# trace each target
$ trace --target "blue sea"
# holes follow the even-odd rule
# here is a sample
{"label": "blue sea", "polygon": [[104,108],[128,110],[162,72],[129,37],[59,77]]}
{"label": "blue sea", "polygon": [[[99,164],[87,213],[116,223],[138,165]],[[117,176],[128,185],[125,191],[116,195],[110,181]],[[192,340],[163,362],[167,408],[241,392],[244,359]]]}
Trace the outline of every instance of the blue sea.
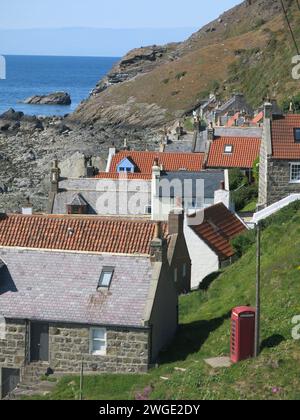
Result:
{"label": "blue sea", "polygon": [[[74,111],[83,99],[87,98],[90,92],[101,78],[106,74],[120,58],[102,57],[70,57],[36,56],[6,56],[6,80],[0,80],[0,114],[6,111],[10,108],[23,112],[29,115],[42,115],[46,116],[59,115],[64,115]],[[70,106],[27,105],[19,102],[29,97],[35,95],[42,95],[51,93],[63,90],[71,95],[72,103]]]}

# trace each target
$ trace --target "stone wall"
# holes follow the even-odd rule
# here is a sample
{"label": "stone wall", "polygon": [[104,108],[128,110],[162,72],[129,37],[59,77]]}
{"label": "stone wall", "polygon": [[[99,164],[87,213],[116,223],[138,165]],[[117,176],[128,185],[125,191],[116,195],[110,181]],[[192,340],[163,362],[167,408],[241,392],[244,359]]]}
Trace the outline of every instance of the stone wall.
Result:
{"label": "stone wall", "polygon": [[[70,373],[80,372],[81,362],[83,357],[85,372],[114,373],[142,373],[148,370],[149,362],[149,330],[133,330],[107,329],[107,356],[97,356],[90,353],[90,328],[86,326],[79,326],[60,324],[50,324],[49,333],[49,364],[56,371]],[[7,321],[6,333],[6,340],[0,340],[0,367],[11,368],[20,368],[24,367],[26,351],[26,327],[25,322],[17,322]]]}
{"label": "stone wall", "polygon": [[24,366],[26,350],[25,349],[26,326],[25,322],[19,321],[14,322],[12,321],[6,321],[6,339],[0,339],[0,367],[11,368],[21,368]]}
{"label": "stone wall", "polygon": [[266,204],[270,205],[286,197],[291,194],[296,193],[300,193],[300,183],[290,183],[290,161],[280,160],[268,159],[267,178],[267,197]]}
{"label": "stone wall", "polygon": [[63,325],[51,325],[49,333],[50,365],[55,371],[70,372],[79,372],[82,358],[84,362],[84,370],[90,372],[94,371],[104,373],[132,373],[145,372],[148,370],[149,358],[149,334],[148,330],[133,330],[107,329],[107,356],[98,356],[90,354],[90,328],[81,326]]}

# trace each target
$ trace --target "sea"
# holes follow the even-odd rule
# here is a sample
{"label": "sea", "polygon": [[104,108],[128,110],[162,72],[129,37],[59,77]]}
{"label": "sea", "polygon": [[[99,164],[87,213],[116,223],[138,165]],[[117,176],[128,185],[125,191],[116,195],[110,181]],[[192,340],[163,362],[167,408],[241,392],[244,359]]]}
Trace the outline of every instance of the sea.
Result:
{"label": "sea", "polygon": [[[0,80],[0,114],[11,108],[17,111],[21,111],[28,115],[51,116],[61,116],[69,113],[75,110],[82,100],[86,99],[91,91],[100,79],[107,74],[112,67],[119,59],[118,57],[70,57],[38,56],[5,56],[6,64],[6,80]],[[44,95],[59,91],[67,92],[71,95],[72,103],[70,106],[45,105],[28,105],[20,103],[27,98],[36,95]]]}

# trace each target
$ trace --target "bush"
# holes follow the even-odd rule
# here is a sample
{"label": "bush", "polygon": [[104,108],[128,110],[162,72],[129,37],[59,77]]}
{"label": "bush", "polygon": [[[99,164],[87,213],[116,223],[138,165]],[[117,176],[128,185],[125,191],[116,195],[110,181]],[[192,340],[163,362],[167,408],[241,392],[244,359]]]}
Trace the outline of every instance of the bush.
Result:
{"label": "bush", "polygon": [[255,242],[256,234],[256,230],[254,229],[246,232],[238,236],[231,241],[231,243],[235,252],[235,255],[239,258],[245,254],[251,247]]}
{"label": "bush", "polygon": [[251,184],[253,185],[248,185],[243,187],[232,193],[232,197],[235,204],[236,211],[240,211],[241,210],[249,203],[258,197],[258,186],[255,184]]}
{"label": "bush", "polygon": [[247,177],[244,176],[242,172],[239,168],[229,169],[229,176],[230,190],[233,191],[244,185],[248,184],[248,180]]}

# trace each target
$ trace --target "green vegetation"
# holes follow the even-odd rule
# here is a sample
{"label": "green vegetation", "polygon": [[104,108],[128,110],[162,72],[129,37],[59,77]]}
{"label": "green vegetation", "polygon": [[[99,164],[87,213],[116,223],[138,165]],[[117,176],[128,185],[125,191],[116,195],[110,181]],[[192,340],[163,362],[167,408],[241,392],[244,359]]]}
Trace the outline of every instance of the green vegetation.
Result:
{"label": "green vegetation", "polygon": [[282,106],[283,110],[285,113],[289,112],[290,108],[290,104],[292,101],[293,107],[293,111],[299,114],[300,114],[300,94],[299,94],[295,96],[294,96],[289,99],[287,99],[283,102]]}
{"label": "green vegetation", "polygon": [[186,118],[184,122],[184,126],[185,130],[189,132],[194,131],[194,120],[191,116],[191,118]]}
{"label": "green vegetation", "polygon": [[234,168],[229,171],[230,189],[232,192],[232,198],[235,205],[236,211],[254,211],[256,207],[257,200],[258,194],[258,160],[256,160],[254,164],[253,175],[254,179],[254,183],[249,183],[248,179],[239,168]]}
{"label": "green vegetation", "polygon": [[[151,390],[151,398],[168,399],[300,399],[300,342],[292,338],[292,318],[300,314],[300,205],[294,204],[268,220],[263,224],[262,243],[262,350],[258,359],[249,360],[228,368],[212,369],[203,360],[207,358],[229,354],[230,322],[230,312],[233,307],[248,304],[255,305],[255,259],[254,232],[249,233],[252,237],[242,257],[235,263],[223,271],[215,280],[207,291],[199,291],[180,297],[180,327],[176,338],[170,349],[161,356],[160,367],[152,370],[146,375],[103,375],[84,378],[84,399],[131,399],[146,388]],[[78,399],[79,378],[67,377],[61,380],[53,392],[44,398],[51,399]],[[161,379],[162,375],[168,380]]]}
{"label": "green vegetation", "polygon": [[183,71],[181,72],[180,72],[175,75],[175,79],[178,80],[180,80],[186,76],[187,72],[188,71]]}

